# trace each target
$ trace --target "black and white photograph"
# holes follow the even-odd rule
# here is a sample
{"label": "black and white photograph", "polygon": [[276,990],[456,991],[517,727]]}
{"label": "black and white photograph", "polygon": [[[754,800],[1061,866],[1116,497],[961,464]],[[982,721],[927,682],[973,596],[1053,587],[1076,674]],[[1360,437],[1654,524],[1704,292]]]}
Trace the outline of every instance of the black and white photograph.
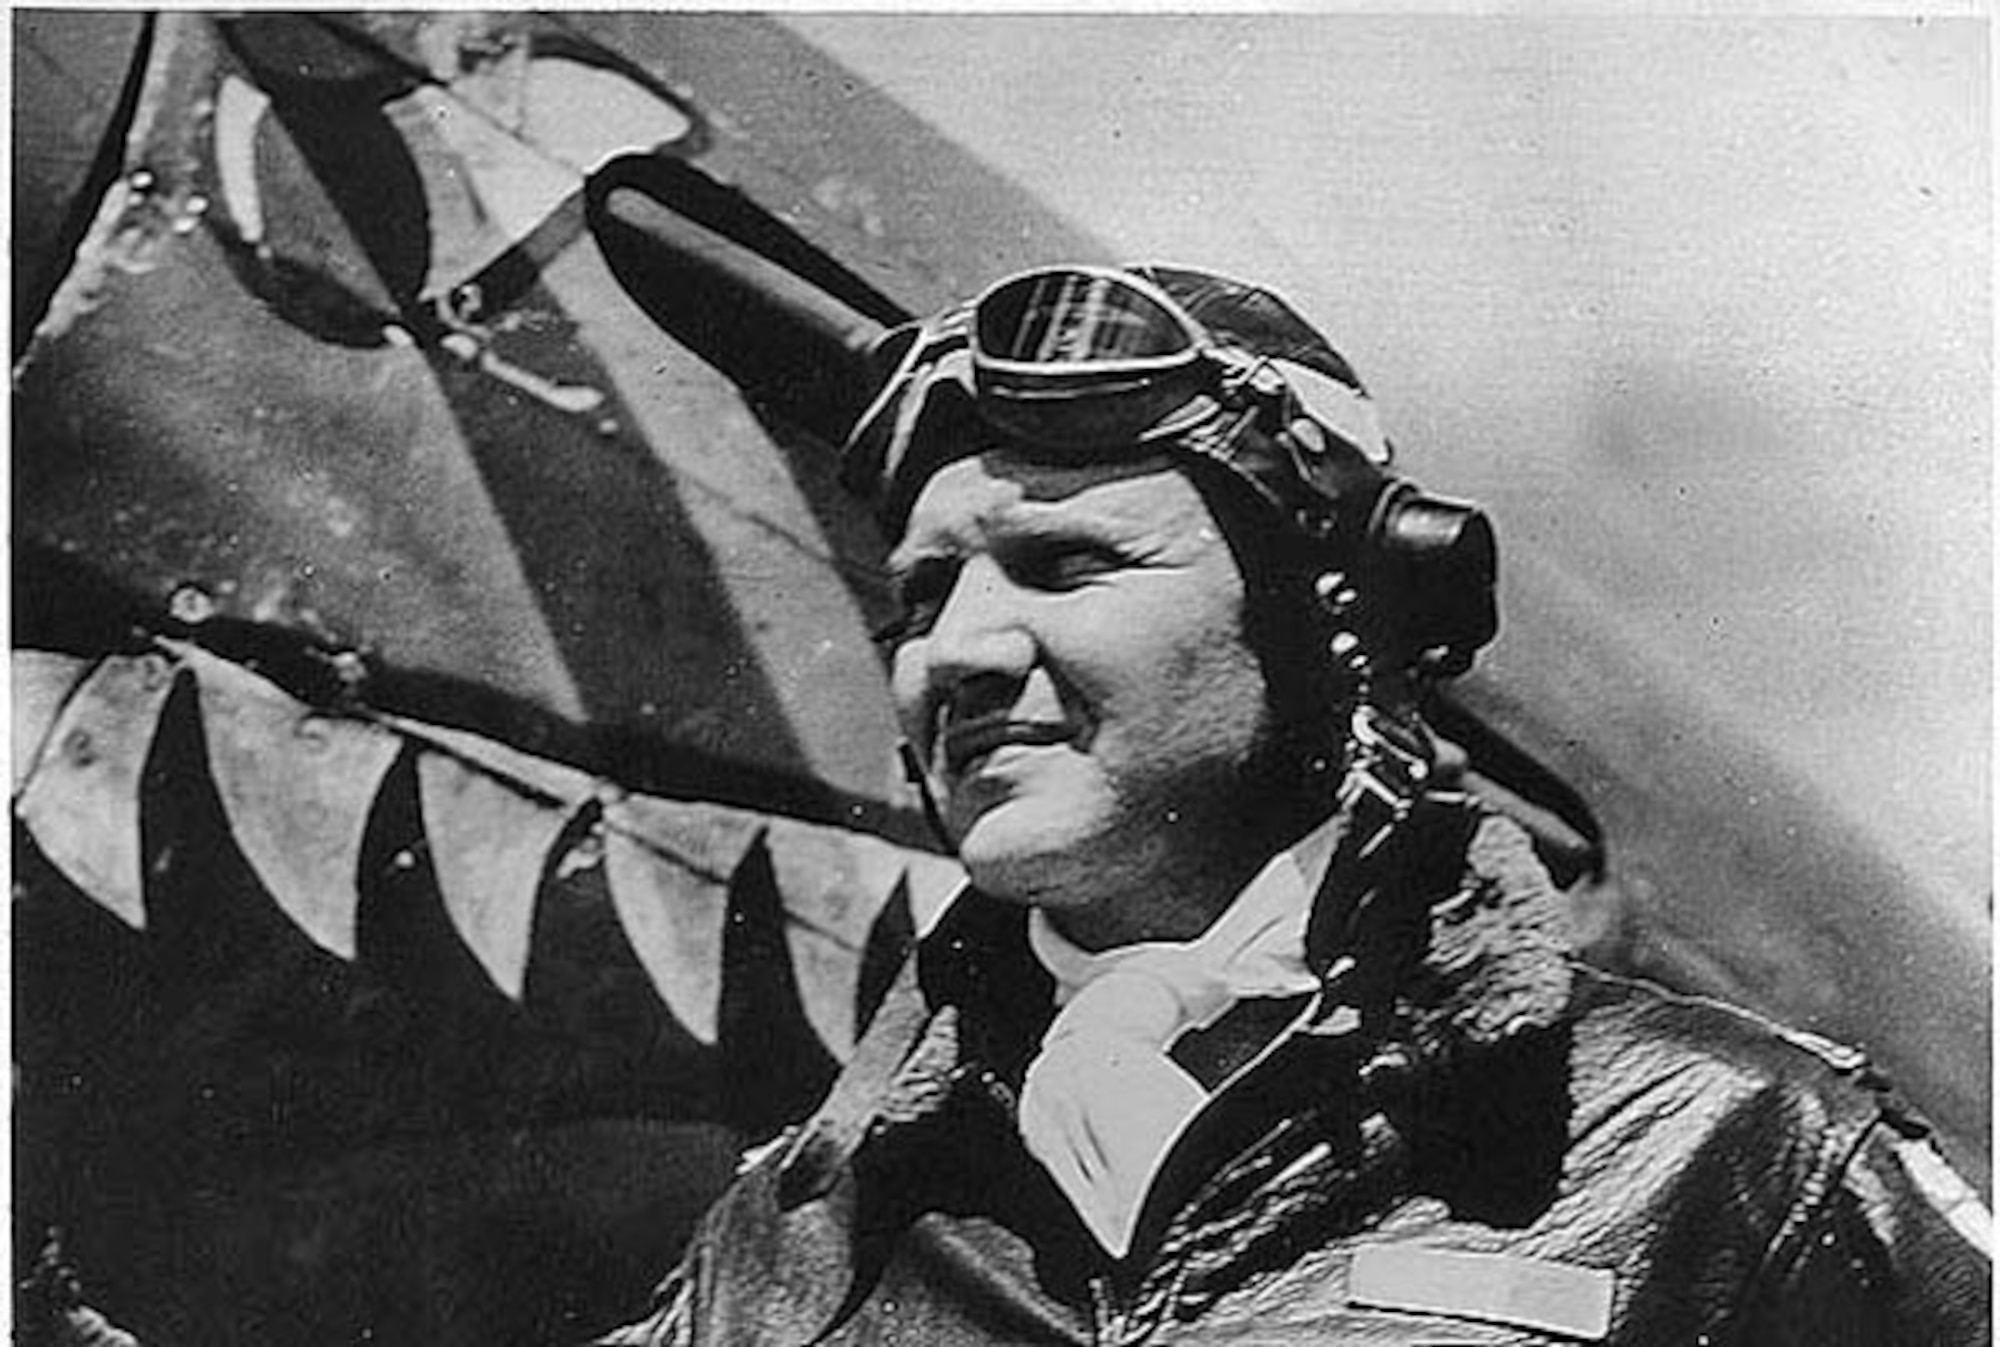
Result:
{"label": "black and white photograph", "polygon": [[1992,1342],[1994,50],[1986,5],[1687,4],[590,9],[9,7],[12,1340],[30,1347],[986,1347],[1553,1347],[1975,1347]]}

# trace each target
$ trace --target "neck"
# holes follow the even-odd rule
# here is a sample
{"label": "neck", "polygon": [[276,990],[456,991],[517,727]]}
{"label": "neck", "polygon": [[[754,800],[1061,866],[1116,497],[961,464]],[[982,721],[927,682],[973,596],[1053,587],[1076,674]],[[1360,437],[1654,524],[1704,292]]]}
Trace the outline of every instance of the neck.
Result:
{"label": "neck", "polygon": [[1132,891],[1103,895],[1082,906],[1044,907],[1050,922],[1063,937],[1080,948],[1094,953],[1139,942],[1182,942],[1196,939],[1206,930],[1258,868],[1252,865],[1229,878],[1218,875],[1210,882],[1191,886],[1185,877]]}
{"label": "neck", "polygon": [[1247,828],[1238,834],[1254,844],[1192,856],[1182,852],[1158,858],[1124,883],[1106,884],[1100,879],[1088,901],[1077,902],[1075,889],[1064,890],[1056,901],[1038,903],[1057,932],[1077,947],[1093,953],[1141,942],[1186,942],[1200,937],[1272,858],[1295,843],[1323,819],[1267,830],[1261,841]]}

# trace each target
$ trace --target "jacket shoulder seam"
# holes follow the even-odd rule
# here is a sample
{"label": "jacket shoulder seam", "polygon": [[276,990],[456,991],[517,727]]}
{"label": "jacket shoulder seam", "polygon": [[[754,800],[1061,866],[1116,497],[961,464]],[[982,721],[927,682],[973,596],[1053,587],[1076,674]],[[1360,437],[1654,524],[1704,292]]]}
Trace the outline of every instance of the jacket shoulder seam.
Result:
{"label": "jacket shoulder seam", "polygon": [[1717,1014],[1800,1053],[1855,1087],[1871,1093],[1881,1080],[1864,1050],[1791,1025],[1723,998],[1675,990],[1653,980],[1613,972],[1573,954],[1568,957],[1577,974],[1586,979],[1625,990],[1658,1002]]}

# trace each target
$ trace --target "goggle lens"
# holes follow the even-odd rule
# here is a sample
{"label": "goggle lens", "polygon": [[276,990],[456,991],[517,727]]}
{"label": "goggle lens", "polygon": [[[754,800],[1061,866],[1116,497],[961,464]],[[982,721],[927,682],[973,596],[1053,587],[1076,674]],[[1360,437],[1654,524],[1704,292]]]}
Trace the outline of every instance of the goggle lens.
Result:
{"label": "goggle lens", "polygon": [[1195,353],[1203,336],[1177,308],[1123,275],[1068,269],[1028,273],[1001,283],[978,300],[975,306],[974,345],[976,360],[1034,366],[1051,373],[1067,369],[1085,375],[1090,367],[1166,360],[1174,363]]}
{"label": "goggle lens", "polygon": [[1200,357],[1214,345],[1209,335],[1168,296],[1140,277],[1106,269],[1062,268],[1028,272],[1001,282],[971,304],[970,361],[974,390],[987,420],[1033,445],[1067,452],[1133,449],[1213,407],[1213,399],[1202,397],[1213,374]]}

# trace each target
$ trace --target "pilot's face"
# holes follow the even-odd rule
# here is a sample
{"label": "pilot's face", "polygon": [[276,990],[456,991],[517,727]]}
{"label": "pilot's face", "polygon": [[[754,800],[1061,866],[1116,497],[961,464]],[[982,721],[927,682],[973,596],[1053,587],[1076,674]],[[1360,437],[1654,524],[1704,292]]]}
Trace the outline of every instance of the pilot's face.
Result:
{"label": "pilot's face", "polygon": [[1209,881],[1241,883],[1254,860],[1233,812],[1241,775],[1268,722],[1266,680],[1243,634],[1245,588],[1234,558],[1203,499],[1189,480],[1163,462],[1049,466],[998,450],[950,464],[927,482],[894,559],[911,628],[894,656],[893,686],[905,732],[923,760],[969,875],[988,894],[1047,907],[1071,937],[1093,944],[1194,935],[1213,915]]}

